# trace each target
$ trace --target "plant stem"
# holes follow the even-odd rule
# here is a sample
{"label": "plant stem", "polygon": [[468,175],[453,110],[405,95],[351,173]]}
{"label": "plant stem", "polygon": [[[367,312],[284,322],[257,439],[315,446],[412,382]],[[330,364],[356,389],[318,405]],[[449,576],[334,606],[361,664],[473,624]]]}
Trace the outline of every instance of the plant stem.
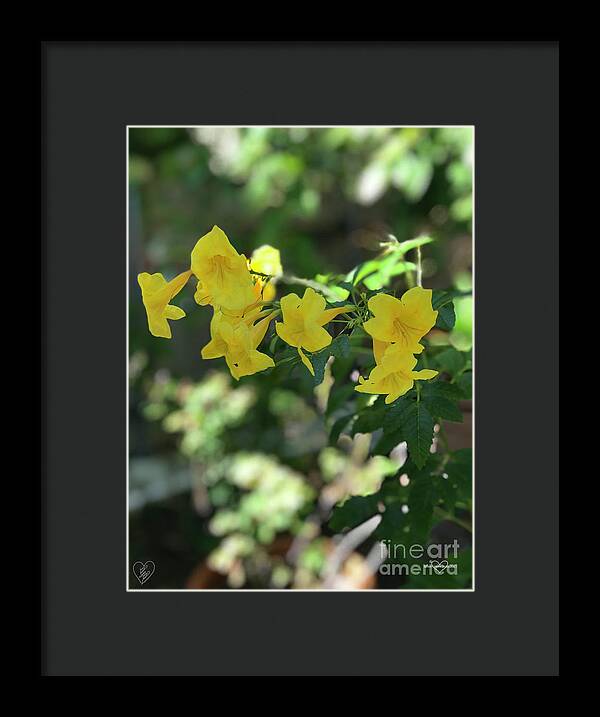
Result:
{"label": "plant stem", "polygon": [[447,454],[448,452],[449,454],[449,447],[447,435],[445,429],[441,420],[440,421],[438,425],[439,425],[439,434],[441,441],[442,439],[443,446]]}
{"label": "plant stem", "polygon": [[282,274],[277,278],[282,282],[288,284],[296,284],[312,288],[321,292],[330,298],[338,301],[338,297],[334,291],[327,286],[316,281],[297,277],[293,275]]}
{"label": "plant stem", "polygon": [[421,249],[419,245],[416,249],[417,263],[416,261],[417,266],[416,271],[416,282],[419,287],[422,287],[422,268],[421,253]]}
{"label": "plant stem", "polygon": [[434,513],[444,520],[448,520],[454,522],[464,528],[470,532],[472,532],[472,525],[468,522],[437,506],[434,509]]}

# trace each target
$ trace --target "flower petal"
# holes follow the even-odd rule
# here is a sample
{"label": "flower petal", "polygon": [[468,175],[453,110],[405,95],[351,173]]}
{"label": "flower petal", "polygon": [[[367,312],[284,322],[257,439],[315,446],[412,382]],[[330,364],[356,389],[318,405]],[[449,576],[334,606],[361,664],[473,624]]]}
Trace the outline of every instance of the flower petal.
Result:
{"label": "flower petal", "polygon": [[424,369],[417,371],[412,371],[411,374],[412,378],[420,380],[426,380],[431,379],[437,376],[439,372],[431,369]]}
{"label": "flower petal", "polygon": [[219,358],[225,356],[226,350],[226,344],[220,339],[213,339],[201,349],[201,354],[202,358],[206,360]]}
{"label": "flower petal", "polygon": [[291,293],[282,297],[280,303],[284,322],[287,322],[293,315],[294,319],[302,302],[296,293]]}
{"label": "flower petal", "polygon": [[383,314],[393,316],[397,316],[401,310],[401,301],[398,299],[388,294],[382,293],[377,293],[368,300],[368,309],[375,315],[379,315]]}
{"label": "flower petal", "polygon": [[216,224],[209,232],[201,237],[196,243],[191,253],[191,268],[194,274],[200,278],[199,274],[202,274],[202,265],[206,260],[215,255],[228,256],[234,258],[240,256],[231,244],[227,236]]}
{"label": "flower petal", "polygon": [[210,294],[202,284],[199,280],[197,286],[194,296],[195,301],[200,305],[206,305],[212,303],[212,298]]}
{"label": "flower petal", "polygon": [[386,405],[392,402],[409,391],[414,386],[414,381],[403,374],[396,373],[389,375],[386,379],[386,393],[388,393],[385,401]]}
{"label": "flower petal", "polygon": [[298,352],[302,361],[302,362],[307,368],[313,377],[314,375],[315,377],[315,372],[313,367],[310,361],[307,356],[306,356],[302,350],[302,348],[298,347]]}
{"label": "flower petal", "polygon": [[322,327],[317,325],[313,325],[306,328],[301,337],[300,344],[302,347],[311,352],[319,351],[332,343],[332,336]]}
{"label": "flower petal", "polygon": [[[260,352],[256,350],[250,351],[250,361],[252,369],[251,373],[255,373],[266,369],[275,366],[275,362],[271,357],[264,353]],[[249,373],[244,375],[250,375]]]}
{"label": "flower petal", "polygon": [[172,305],[167,305],[164,312],[164,317],[171,320],[178,320],[185,317],[186,315],[185,311],[179,307]]}
{"label": "flower petal", "polygon": [[167,318],[148,313],[147,317],[149,330],[152,335],[157,337],[172,339],[172,333]]}
{"label": "flower petal", "polygon": [[329,309],[323,311],[319,319],[319,323],[323,326],[331,321],[340,314],[349,312],[355,309],[352,305],[346,305],[346,306]]}
{"label": "flower petal", "polygon": [[380,341],[374,338],[373,341],[373,352],[376,363],[379,364],[382,362],[385,351],[389,347],[393,345],[388,342]]}
{"label": "flower petal", "polygon": [[319,321],[320,316],[324,311],[326,304],[326,302],[323,296],[310,287],[307,287],[302,300],[300,310],[306,323],[315,323]]}
{"label": "flower petal", "polygon": [[296,347],[298,346],[298,334],[295,334],[285,322],[276,322],[275,327],[276,332],[281,339],[285,342],[291,346]]}
{"label": "flower petal", "polygon": [[271,312],[252,327],[251,332],[252,335],[251,344],[254,349],[260,344],[264,337],[268,329],[270,322],[274,317],[276,312]]}

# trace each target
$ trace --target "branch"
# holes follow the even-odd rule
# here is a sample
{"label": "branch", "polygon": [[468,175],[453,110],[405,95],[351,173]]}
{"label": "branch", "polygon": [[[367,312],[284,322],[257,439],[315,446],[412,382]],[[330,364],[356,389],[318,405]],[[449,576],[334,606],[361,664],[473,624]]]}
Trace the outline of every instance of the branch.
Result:
{"label": "branch", "polygon": [[324,587],[332,587],[335,582],[336,575],[345,561],[358,545],[362,543],[371,535],[381,522],[382,518],[381,515],[375,515],[346,534],[331,554],[328,559],[323,572],[324,582]]}

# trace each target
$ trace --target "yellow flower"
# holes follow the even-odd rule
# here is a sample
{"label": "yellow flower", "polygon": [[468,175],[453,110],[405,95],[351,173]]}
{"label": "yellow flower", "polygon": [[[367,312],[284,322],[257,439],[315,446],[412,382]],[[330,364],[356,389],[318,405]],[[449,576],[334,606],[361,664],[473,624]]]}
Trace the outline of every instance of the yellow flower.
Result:
{"label": "yellow flower", "polygon": [[199,281],[194,298],[199,305],[211,304],[231,312],[241,312],[256,301],[253,289],[253,282],[247,264],[246,256],[238,254],[223,231],[215,225],[212,230],[198,240],[191,254],[191,269]]}
{"label": "yellow flower", "polygon": [[392,346],[393,344],[389,342],[379,341],[377,339],[373,339],[373,352],[376,364],[380,364],[383,358],[383,356],[388,347]]}
{"label": "yellow flower", "polygon": [[191,276],[192,271],[186,271],[177,276],[168,283],[161,273],[150,274],[145,272],[138,275],[138,282],[141,288],[143,302],[146,310],[149,329],[151,334],[158,337],[171,338],[172,335],[168,320],[177,320],[185,317],[185,312],[177,306],[170,305],[170,301],[181,291]]}
{"label": "yellow flower", "polygon": [[275,329],[281,339],[290,345],[297,348],[301,359],[310,372],[314,376],[314,370],[309,360],[302,350],[303,348],[311,352],[319,351],[331,343],[333,337],[322,327],[340,314],[353,309],[352,305],[325,310],[326,303],[324,298],[310,287],[305,290],[302,300],[294,293],[284,296],[280,303],[283,316],[283,322],[276,322]]}
{"label": "yellow flower", "polygon": [[[254,250],[251,256],[249,264],[251,270],[263,274],[269,275],[275,277],[282,273],[282,267],[279,250],[269,245],[264,245]],[[272,301],[276,295],[276,290],[273,280],[269,280],[261,277],[254,277],[255,281],[255,295],[265,301]]]}
{"label": "yellow flower", "polygon": [[368,379],[359,378],[359,385],[354,388],[359,392],[373,394],[386,394],[385,404],[391,403],[411,389],[414,384],[414,380],[425,380],[433,378],[439,373],[435,370],[425,369],[418,371],[413,370],[417,362],[415,357],[396,344],[386,349],[383,353],[375,354],[377,365],[371,372]]}
{"label": "yellow flower", "polygon": [[409,354],[421,353],[423,347],[419,342],[422,337],[429,332],[436,322],[438,312],[432,309],[432,290],[415,287],[408,291],[399,299],[383,293],[379,293],[369,299],[368,306],[374,317],[364,323],[363,328],[377,341],[388,343],[395,343],[402,347]]}
{"label": "yellow flower", "polygon": [[[250,375],[275,365],[273,359],[256,349],[264,337],[270,322],[277,312],[269,312],[265,315],[259,308],[242,317],[230,317],[216,310],[211,323],[211,340],[202,350],[202,358],[207,359],[224,357],[232,375],[237,380],[243,376]],[[258,322],[253,324],[257,318]]]}
{"label": "yellow flower", "polygon": [[[223,357],[227,354],[227,345],[221,336],[220,327],[226,323],[235,328],[242,322],[249,327],[253,325],[255,321],[268,317],[272,319],[277,312],[269,311],[264,311],[259,307],[255,307],[241,316],[233,316],[225,314],[218,309],[215,309],[210,325],[211,340],[202,348],[201,353],[203,359],[213,359]],[[268,321],[265,327],[265,332],[268,325]]]}

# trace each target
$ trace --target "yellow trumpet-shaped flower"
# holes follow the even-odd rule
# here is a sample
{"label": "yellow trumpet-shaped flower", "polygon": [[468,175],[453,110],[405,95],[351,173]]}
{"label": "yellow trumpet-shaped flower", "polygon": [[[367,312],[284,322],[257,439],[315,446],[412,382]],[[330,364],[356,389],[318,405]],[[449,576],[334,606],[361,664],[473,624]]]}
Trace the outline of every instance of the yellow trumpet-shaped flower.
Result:
{"label": "yellow trumpet-shaped flower", "polygon": [[423,369],[419,371],[414,371],[417,360],[412,354],[408,353],[401,347],[395,344],[385,349],[383,353],[375,353],[377,365],[371,371],[368,379],[359,378],[359,385],[354,388],[359,392],[373,394],[386,394],[385,404],[391,403],[411,389],[415,380],[425,380],[433,378],[438,374],[437,370]]}
{"label": "yellow trumpet-shaped flower", "polygon": [[333,337],[322,327],[338,315],[353,309],[352,305],[327,309],[325,298],[309,287],[305,291],[302,300],[294,293],[283,296],[280,303],[283,316],[283,322],[276,322],[275,329],[281,339],[298,350],[301,360],[313,376],[315,375],[312,365],[302,349],[312,352],[320,351],[331,343]]}
{"label": "yellow trumpet-shaped flower", "polygon": [[181,291],[191,276],[192,271],[187,271],[180,274],[170,281],[166,281],[162,274],[158,273],[152,275],[146,272],[138,274],[138,282],[141,289],[143,302],[146,310],[149,329],[151,334],[158,337],[171,338],[172,335],[168,320],[177,320],[185,317],[185,313],[181,308],[169,304],[171,300]]}
{"label": "yellow trumpet-shaped flower", "polygon": [[[251,269],[249,270],[275,277],[283,272],[279,250],[269,245],[264,245],[254,250],[251,256],[249,264]],[[265,301],[272,301],[276,295],[276,289],[273,281],[262,277],[255,277],[255,295]]]}
{"label": "yellow trumpet-shaped flower", "polygon": [[[220,327],[224,324],[228,324],[234,328],[243,323],[248,327],[252,327],[254,323],[268,317],[270,322],[277,312],[271,311],[264,311],[260,307],[256,307],[240,316],[232,316],[224,313],[218,309],[215,309],[210,325],[211,340],[202,348],[201,353],[203,359],[213,359],[223,357],[227,354],[227,345],[221,335]],[[268,326],[268,322],[259,324],[267,331]],[[264,337],[264,332],[259,341]]]}
{"label": "yellow trumpet-shaped flower", "polygon": [[195,297],[196,302],[201,305],[211,304],[231,312],[241,312],[256,301],[252,278],[249,271],[246,256],[238,254],[223,231],[215,225],[212,230],[198,240],[191,254],[191,269],[199,281]]}
{"label": "yellow trumpet-shaped flower", "polygon": [[238,381],[240,377],[253,374],[266,369],[275,365],[271,357],[258,351],[257,347],[266,333],[271,316],[267,316],[254,326],[250,327],[241,322],[235,327],[228,323],[221,324],[220,329],[221,336],[226,346],[225,360],[233,377]]}
{"label": "yellow trumpet-shaped flower", "polygon": [[277,312],[268,312],[266,315],[258,309],[243,317],[230,317],[216,310],[211,323],[211,340],[202,350],[202,358],[207,359],[224,357],[232,375],[237,380],[243,376],[250,375],[275,365],[273,359],[267,355],[258,351],[258,347],[265,335],[270,322]]}
{"label": "yellow trumpet-shaped flower", "polygon": [[415,287],[408,291],[399,299],[383,293],[377,294],[369,299],[368,305],[369,309],[374,316],[363,324],[363,329],[379,342],[394,343],[401,347],[409,354],[420,353],[424,348],[419,342],[422,337],[429,332],[435,324],[438,312],[432,309],[432,290]]}

